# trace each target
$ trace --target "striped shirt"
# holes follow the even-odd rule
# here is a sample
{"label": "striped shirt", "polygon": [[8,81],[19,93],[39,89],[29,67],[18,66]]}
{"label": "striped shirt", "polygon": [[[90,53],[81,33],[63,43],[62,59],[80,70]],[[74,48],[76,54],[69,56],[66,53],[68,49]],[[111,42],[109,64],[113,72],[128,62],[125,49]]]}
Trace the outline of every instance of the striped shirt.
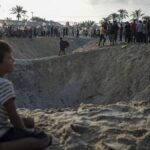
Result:
{"label": "striped shirt", "polygon": [[9,121],[8,113],[7,112],[4,106],[3,106],[5,102],[7,102],[9,99],[14,98],[15,98],[15,94],[13,85],[12,84],[9,80],[2,78],[0,78],[0,137],[2,137],[8,130],[12,125],[11,124]]}

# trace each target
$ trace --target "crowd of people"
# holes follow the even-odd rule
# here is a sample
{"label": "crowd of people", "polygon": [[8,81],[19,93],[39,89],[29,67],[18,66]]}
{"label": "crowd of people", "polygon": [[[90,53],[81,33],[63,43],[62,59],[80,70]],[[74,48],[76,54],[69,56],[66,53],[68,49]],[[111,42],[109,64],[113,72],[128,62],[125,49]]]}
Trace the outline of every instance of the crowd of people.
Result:
{"label": "crowd of people", "polygon": [[68,36],[75,37],[79,38],[80,36],[85,37],[95,37],[98,32],[97,33],[98,29],[97,27],[92,27],[92,26],[89,28],[83,27],[85,28],[75,25],[70,26],[60,25],[32,25],[28,26],[10,25],[6,25],[8,26],[1,27],[0,30],[0,35],[1,37],[5,36],[10,37],[24,37],[24,38],[28,37],[30,38],[43,37],[47,36],[48,37],[63,37]]}
{"label": "crowd of people", "polygon": [[113,21],[113,23],[109,22],[108,23],[106,22],[102,23],[99,30],[100,32],[99,46],[102,45],[104,46],[107,40],[109,41],[110,45],[113,45],[117,43],[117,42],[138,43],[149,43],[150,41],[150,20],[146,21],[147,20],[141,21],[142,20],[136,21],[138,20],[133,20],[132,22],[118,23],[117,21]]}
{"label": "crowd of people", "polygon": [[110,45],[114,45],[118,42],[137,43],[149,43],[150,41],[150,20],[146,20],[142,21],[133,20],[132,22],[121,22],[121,23],[116,21],[110,22],[104,22],[99,25],[87,27],[82,27],[77,25],[67,26],[59,25],[61,26],[55,25],[33,26],[29,26],[19,27],[10,25],[4,28],[0,28],[0,36],[15,37],[27,37],[31,38],[42,37],[48,36],[46,37],[66,37],[66,36],[79,38],[82,37],[95,38],[99,38],[99,41],[98,46],[105,45],[107,40]]}
{"label": "crowd of people", "polygon": [[3,28],[1,28],[1,36],[14,37],[22,37],[26,38],[27,37],[32,38],[40,36],[54,36],[59,37],[60,35],[59,28],[56,26],[50,26],[52,27],[48,26],[31,26],[25,27],[27,26],[22,27],[16,26],[11,26],[10,24],[10,26]]}

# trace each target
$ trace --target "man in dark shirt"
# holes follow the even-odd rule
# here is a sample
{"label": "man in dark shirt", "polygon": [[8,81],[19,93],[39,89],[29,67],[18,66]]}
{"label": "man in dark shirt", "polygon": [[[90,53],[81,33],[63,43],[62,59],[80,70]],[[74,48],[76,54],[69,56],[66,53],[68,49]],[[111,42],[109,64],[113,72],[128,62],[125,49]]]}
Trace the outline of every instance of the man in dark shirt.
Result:
{"label": "man in dark shirt", "polygon": [[60,38],[60,50],[58,55],[60,56],[61,54],[64,55],[65,55],[65,46],[64,42],[62,38]]}

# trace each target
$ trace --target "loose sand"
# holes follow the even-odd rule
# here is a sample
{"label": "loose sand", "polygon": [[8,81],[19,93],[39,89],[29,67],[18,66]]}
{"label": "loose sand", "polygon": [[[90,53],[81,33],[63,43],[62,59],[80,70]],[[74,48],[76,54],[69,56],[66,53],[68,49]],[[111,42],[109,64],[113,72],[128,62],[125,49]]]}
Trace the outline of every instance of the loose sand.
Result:
{"label": "loose sand", "polygon": [[[66,56],[58,57],[58,44],[55,39],[35,39],[31,41],[28,39],[9,39],[8,41],[12,44],[14,49],[15,49],[14,54],[16,58],[22,58],[25,60],[17,60],[16,71],[8,77],[14,82],[17,95],[17,103],[19,107],[19,113],[25,116],[34,116],[36,127],[44,129],[48,133],[53,135],[53,145],[48,149],[53,150],[137,150],[150,150],[150,66],[150,45],[130,45],[122,50],[121,45],[111,47],[97,48],[97,41],[88,41],[90,40],[81,41],[70,39],[72,43],[71,49]],[[48,52],[47,47],[51,47]]]}

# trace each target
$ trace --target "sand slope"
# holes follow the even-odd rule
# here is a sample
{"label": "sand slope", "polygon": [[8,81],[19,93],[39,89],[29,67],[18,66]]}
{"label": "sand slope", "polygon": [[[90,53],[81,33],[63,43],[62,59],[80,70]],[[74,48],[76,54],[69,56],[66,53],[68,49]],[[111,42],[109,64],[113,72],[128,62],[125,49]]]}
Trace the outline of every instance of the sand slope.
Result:
{"label": "sand slope", "polygon": [[18,98],[18,102],[19,106],[44,107],[48,106],[55,107],[65,107],[78,105],[82,102],[87,103],[91,102],[100,104],[113,103],[118,101],[141,100],[150,100],[150,66],[150,52],[149,45],[140,45],[138,46],[131,46],[126,49],[121,49],[121,46],[110,48],[99,49],[91,51],[77,53],[61,57],[47,57],[39,59],[29,60],[18,60],[15,71],[10,77],[16,86],[15,86]]}
{"label": "sand slope", "polygon": [[[27,38],[7,38],[3,39],[5,40],[9,43],[10,43],[13,49],[13,54],[15,58],[22,59],[28,59],[39,58],[43,57],[50,56],[58,55],[59,49],[59,38],[57,37],[39,37],[31,39]],[[73,50],[78,48],[81,47],[87,43],[88,43],[89,39],[85,39],[81,38],[82,39],[74,38],[67,38],[67,37],[63,39],[66,40],[70,43],[70,47],[66,49],[66,51],[68,54],[72,53]]]}

